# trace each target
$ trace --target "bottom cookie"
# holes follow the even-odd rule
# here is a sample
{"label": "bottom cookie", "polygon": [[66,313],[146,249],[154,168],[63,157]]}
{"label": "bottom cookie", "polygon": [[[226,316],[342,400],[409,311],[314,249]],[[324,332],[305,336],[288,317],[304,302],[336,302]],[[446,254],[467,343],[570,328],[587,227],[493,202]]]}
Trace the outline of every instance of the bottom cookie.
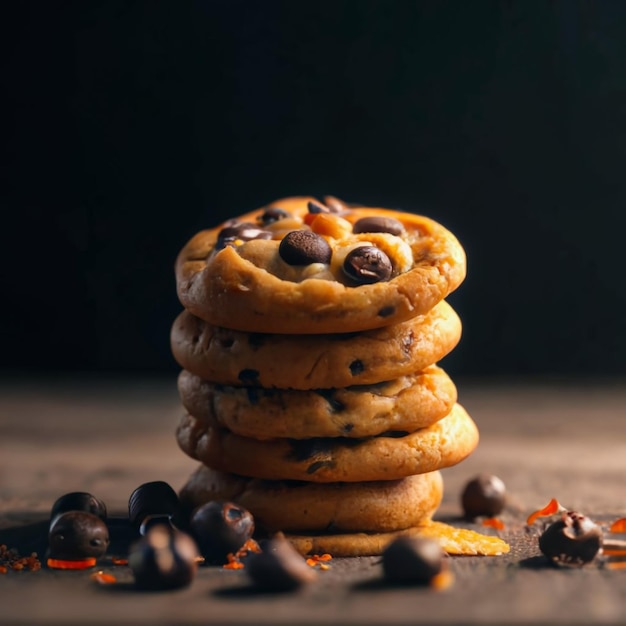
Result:
{"label": "bottom cookie", "polygon": [[312,535],[284,534],[300,554],[307,555],[328,553],[336,557],[378,556],[393,539],[403,535],[428,537],[437,541],[449,555],[486,556],[498,556],[508,553],[510,548],[506,542],[495,536],[485,535],[468,529],[456,528],[442,522],[428,521],[420,525],[400,531],[381,533],[311,534]]}
{"label": "bottom cookie", "polygon": [[412,476],[400,480],[347,483],[309,483],[297,481],[269,481],[246,478],[214,470],[201,465],[190,477],[180,492],[180,502],[186,513],[210,500],[230,500],[246,508],[253,514],[257,527],[267,532],[283,531],[300,532],[388,532],[412,527],[432,518],[440,504],[443,492],[443,481],[439,471]]}

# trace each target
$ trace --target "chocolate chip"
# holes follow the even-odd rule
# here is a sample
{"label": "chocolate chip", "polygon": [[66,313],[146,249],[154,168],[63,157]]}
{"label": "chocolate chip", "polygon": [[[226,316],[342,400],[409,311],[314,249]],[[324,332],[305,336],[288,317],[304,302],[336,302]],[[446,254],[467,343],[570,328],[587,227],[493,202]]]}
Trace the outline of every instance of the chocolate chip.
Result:
{"label": "chocolate chip", "polygon": [[255,527],[253,516],[248,510],[232,502],[210,501],[197,508],[192,514],[189,526],[190,531],[197,544],[199,550],[207,564],[225,564],[229,553],[234,554],[243,547],[247,540],[251,538]]}
{"label": "chocolate chip", "polygon": [[256,224],[249,222],[237,222],[235,221],[225,226],[218,234],[216,245],[217,251],[228,245],[233,244],[236,240],[247,241],[258,239],[272,239],[272,233],[268,231],[259,228]]}
{"label": "chocolate chip", "polygon": [[504,508],[506,500],[506,488],[502,480],[496,476],[485,473],[481,473],[466,483],[461,495],[461,503],[466,517],[470,519],[481,516],[485,516],[492,517],[498,515]]}
{"label": "chocolate chip", "polygon": [[403,224],[399,221],[393,218],[385,217],[365,217],[358,220],[353,224],[353,233],[388,233],[396,236],[401,234],[404,229]]}
{"label": "chocolate chip", "polygon": [[281,241],[279,247],[279,253],[283,261],[291,265],[307,265],[313,263],[329,263],[332,255],[332,251],[330,246],[324,238],[317,234],[311,231],[301,230],[296,230],[288,233]]}
{"label": "chocolate chip", "polygon": [[337,400],[334,396],[335,390],[333,389],[316,389],[316,393],[324,398],[328,404],[331,412],[335,413],[341,411],[345,409],[345,404]]}
{"label": "chocolate chip", "polygon": [[354,424],[350,423],[347,423],[342,426],[342,432],[346,434],[346,435],[350,433],[353,429],[354,428]]}
{"label": "chocolate chip", "polygon": [[356,376],[361,374],[365,371],[365,367],[362,361],[358,359],[350,363],[349,368],[352,376]]}
{"label": "chocolate chip", "polygon": [[341,214],[346,213],[350,211],[350,207],[346,203],[339,199],[333,196],[324,196],[324,200],[325,204],[329,209],[332,213]]}
{"label": "chocolate chip", "polygon": [[198,551],[194,541],[189,535],[165,525],[157,525],[148,530],[147,534],[131,546],[128,560],[129,566],[133,573],[136,587],[145,590],[160,590],[181,588],[190,584],[194,578],[197,571]]}
{"label": "chocolate chip", "polygon": [[292,216],[289,213],[281,208],[271,207],[267,209],[257,218],[261,225],[266,226],[273,223]]}
{"label": "chocolate chip", "polygon": [[318,202],[309,201],[307,204],[307,208],[310,213],[314,214],[325,213],[329,213],[330,209]]}
{"label": "chocolate chip", "polygon": [[569,511],[562,515],[561,519],[550,525],[539,538],[539,547],[542,553],[555,565],[574,567],[581,566],[592,561],[602,548],[603,540],[602,529],[589,518],[577,512]]}
{"label": "chocolate chip", "polygon": [[259,372],[253,369],[243,369],[238,373],[238,378],[242,384],[247,385],[254,385],[258,384]]}
{"label": "chocolate chip", "polygon": [[381,250],[373,246],[359,246],[351,251],[345,258],[343,266],[344,273],[351,279],[361,284],[371,284],[383,281],[387,281],[391,278],[392,272],[392,265],[388,256]]}
{"label": "chocolate chip", "polygon": [[307,460],[320,455],[328,455],[332,447],[332,443],[328,438],[320,437],[315,437],[306,439],[288,439],[291,449],[289,459],[294,460],[298,462]]}
{"label": "chocolate chip", "polygon": [[399,584],[427,584],[444,569],[445,555],[439,543],[430,539],[419,537],[402,536],[393,540],[384,550],[382,554],[382,566],[385,579],[389,582]]}
{"label": "chocolate chip", "polygon": [[69,511],[56,516],[50,527],[48,538],[49,542],[49,555],[51,559],[66,560],[79,560],[92,557],[99,558],[105,554],[109,544],[109,534],[107,526],[101,518],[86,511]]}
{"label": "chocolate chip", "polygon": [[310,475],[321,469],[326,467],[331,468],[335,467],[336,463],[330,460],[321,460],[313,463],[308,466],[305,472]]}
{"label": "chocolate chip", "polygon": [[144,483],[135,489],[129,497],[128,510],[129,520],[132,526],[142,534],[146,534],[148,527],[158,523],[169,524],[169,520],[177,513],[179,505],[177,493],[166,481],[152,481]]}
{"label": "chocolate chip", "polygon": [[381,308],[378,312],[378,316],[385,318],[395,313],[395,307],[391,305]]}
{"label": "chocolate chip", "polygon": [[307,564],[305,560],[284,537],[277,537],[261,543],[262,552],[250,555],[245,570],[252,581],[259,589],[270,591],[288,591],[293,590],[313,581],[317,578],[317,572]]}
{"label": "chocolate chip", "polygon": [[249,387],[246,389],[248,402],[252,405],[256,405],[259,401],[259,391],[257,388],[253,387]]}
{"label": "chocolate chip", "polygon": [[87,492],[70,492],[62,496],[55,501],[51,509],[50,518],[52,522],[60,514],[71,511],[85,511],[95,515],[106,521],[107,517],[107,509],[104,502],[91,494]]}

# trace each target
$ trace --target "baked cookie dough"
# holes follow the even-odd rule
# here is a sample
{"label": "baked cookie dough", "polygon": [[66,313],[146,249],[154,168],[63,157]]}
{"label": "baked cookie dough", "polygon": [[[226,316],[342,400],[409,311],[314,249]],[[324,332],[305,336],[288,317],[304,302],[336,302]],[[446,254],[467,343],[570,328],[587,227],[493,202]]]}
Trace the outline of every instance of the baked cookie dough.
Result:
{"label": "baked cookie dough", "polygon": [[398,324],[362,332],[318,335],[297,335],[249,333],[214,326],[186,311],[181,312],[174,322],[171,332],[171,346],[174,357],[180,366],[205,380],[226,385],[289,389],[325,389],[377,383],[415,373],[440,360],[458,344],[462,330],[460,318],[447,301],[441,301],[427,313]]}
{"label": "baked cookie dough", "polygon": [[384,549],[393,539],[403,535],[427,537],[438,541],[444,551],[451,555],[482,556],[498,556],[510,552],[510,546],[501,538],[490,535],[485,535],[469,529],[457,528],[441,522],[433,521],[425,521],[424,523],[408,529],[390,532],[358,533],[291,534],[285,533],[286,537],[301,555],[307,555],[328,553],[335,557],[380,556]]}
{"label": "baked cookie dough", "polygon": [[390,481],[343,483],[308,483],[296,481],[267,481],[245,478],[216,471],[201,465],[191,476],[180,492],[180,505],[188,512],[205,503],[214,500],[235,502],[253,513],[256,528],[265,532],[288,531],[301,532],[306,531],[345,532],[357,531],[388,532],[417,525],[431,518],[440,504],[443,492],[443,481],[438,471],[408,477],[403,479]]}
{"label": "baked cookie dough", "polygon": [[178,297],[184,308],[213,325],[253,332],[276,333],[335,333],[359,331],[397,323],[425,313],[460,285],[466,275],[466,258],[463,248],[453,234],[437,222],[424,216],[389,209],[349,206],[327,197],[324,204],[311,197],[293,197],[280,200],[194,235],[178,254],[175,267]]}
{"label": "baked cookie dough", "polygon": [[226,430],[211,427],[189,415],[184,415],[177,428],[177,440],[181,449],[189,456],[214,469],[246,476],[271,480],[298,480],[314,482],[349,482],[394,480],[416,474],[430,472],[457,464],[474,450],[478,442],[478,431],[476,425],[462,406],[457,403],[448,415],[430,426],[411,433],[392,433],[365,439],[336,438],[282,439],[263,441],[236,435]]}
{"label": "baked cookie dough", "polygon": [[179,396],[185,409],[198,420],[214,427],[222,427],[236,434],[261,440],[274,438],[349,437],[359,438],[373,436],[389,431],[412,431],[429,426],[449,413],[457,399],[456,387],[444,370],[433,365],[417,373],[382,383],[335,389],[323,389],[309,391],[251,387],[239,387],[210,383],[185,370],[180,373],[178,379]]}

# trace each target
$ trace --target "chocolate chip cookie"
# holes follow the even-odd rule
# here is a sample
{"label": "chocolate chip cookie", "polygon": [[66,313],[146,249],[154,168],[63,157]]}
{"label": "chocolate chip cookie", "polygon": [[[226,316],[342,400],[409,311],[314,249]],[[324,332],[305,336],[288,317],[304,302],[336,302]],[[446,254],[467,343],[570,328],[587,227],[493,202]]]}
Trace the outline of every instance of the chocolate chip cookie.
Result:
{"label": "chocolate chip cookie", "polygon": [[456,387],[444,370],[434,365],[415,374],[380,383],[335,389],[320,389],[308,391],[253,387],[239,387],[210,383],[183,369],[178,378],[179,395],[185,409],[198,420],[214,427],[223,427],[236,434],[261,440],[283,437],[301,439],[316,437],[369,437],[388,431],[414,431],[432,424],[449,413],[457,398]]}
{"label": "chocolate chip cookie", "polygon": [[177,439],[180,447],[187,455],[214,469],[246,476],[274,480],[299,480],[313,482],[349,482],[394,480],[416,474],[434,471],[460,462],[474,450],[478,442],[478,431],[475,424],[462,406],[457,403],[449,414],[432,425],[413,432],[388,432],[375,437],[359,439],[342,437],[328,438],[314,438],[301,440],[284,438],[265,441],[240,436],[226,430],[212,427],[188,415],[182,416],[177,429]]}
{"label": "chocolate chip cookie", "polygon": [[389,532],[417,525],[431,519],[442,499],[443,485],[441,474],[437,471],[391,481],[339,483],[315,483],[295,481],[270,481],[251,479],[217,471],[201,465],[191,476],[180,492],[181,506],[188,512],[211,500],[233,501],[253,513],[256,528],[265,532],[286,531],[298,532],[309,531],[346,532]]}
{"label": "chocolate chip cookie", "polygon": [[360,331],[398,323],[427,312],[461,284],[467,271],[465,253],[457,238],[442,225],[427,217],[391,209],[350,206],[329,197],[323,203],[311,197],[294,197],[279,200],[210,229],[199,232],[180,251],[175,266],[178,297],[184,308],[213,325],[252,332],[298,334],[342,333]]}
{"label": "chocolate chip cookie", "polygon": [[458,344],[461,334],[461,320],[445,299],[426,313],[401,323],[367,331],[318,335],[298,335],[249,333],[214,326],[184,310],[174,322],[171,332],[171,346],[174,357],[181,366],[204,380],[226,385],[289,389],[326,389],[378,383],[413,374],[440,360]]}

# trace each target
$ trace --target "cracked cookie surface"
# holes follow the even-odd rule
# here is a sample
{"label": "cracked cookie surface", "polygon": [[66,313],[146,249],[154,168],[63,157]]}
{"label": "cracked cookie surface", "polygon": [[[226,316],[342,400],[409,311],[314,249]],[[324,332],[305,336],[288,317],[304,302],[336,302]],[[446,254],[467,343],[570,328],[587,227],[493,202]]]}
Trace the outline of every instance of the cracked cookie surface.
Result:
{"label": "cracked cookie surface", "polygon": [[360,331],[400,322],[425,313],[460,285],[466,274],[466,255],[457,238],[443,226],[428,217],[390,209],[352,206],[327,198],[324,204],[311,197],[292,197],[282,199],[223,223],[217,227],[199,232],[188,241],[178,255],[175,267],[178,297],[184,308],[213,325],[254,332],[277,333],[327,333]]}

